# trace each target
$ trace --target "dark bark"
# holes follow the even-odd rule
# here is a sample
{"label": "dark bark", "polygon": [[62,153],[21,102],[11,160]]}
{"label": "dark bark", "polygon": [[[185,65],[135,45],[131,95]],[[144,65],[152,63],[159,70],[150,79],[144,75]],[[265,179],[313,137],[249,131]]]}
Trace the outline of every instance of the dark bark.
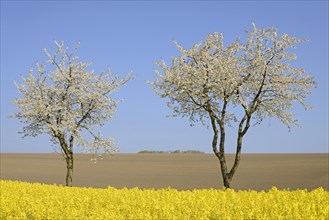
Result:
{"label": "dark bark", "polygon": [[226,162],[225,155],[224,147],[225,137],[225,133],[221,133],[220,142],[220,151],[218,151],[217,147],[218,133],[217,127],[216,129],[212,129],[214,130],[214,134],[212,144],[213,151],[215,155],[218,159],[220,164],[221,172],[222,177],[224,186],[226,188],[230,188],[230,184],[231,180],[230,180],[228,175]]}
{"label": "dark bark", "polygon": [[[227,103],[225,102],[221,113],[222,115],[222,120],[218,120],[214,114],[211,107],[210,103],[208,101],[207,106],[207,107],[211,121],[212,126],[214,134],[212,144],[213,151],[215,155],[218,159],[220,164],[221,171],[223,182],[225,188],[230,188],[230,184],[231,180],[230,181],[229,175],[227,171],[227,166],[225,156],[225,138],[226,134],[225,133],[224,120],[225,116],[226,106]],[[218,152],[217,146],[218,136],[219,130],[218,132],[217,124],[219,125],[220,131],[220,137],[219,150]]]}
{"label": "dark bark", "polygon": [[[237,142],[235,158],[234,163],[229,173],[228,170],[227,165],[225,157],[225,129],[224,122],[226,106],[225,102],[221,114],[221,121],[216,117],[213,112],[210,105],[208,105],[209,114],[214,134],[212,144],[213,151],[220,163],[221,172],[223,183],[225,188],[230,188],[230,184],[232,181],[234,175],[238,168],[241,158],[241,153],[243,138],[250,126],[250,122],[251,118],[249,113],[247,112],[240,122],[239,124]],[[219,131],[220,129],[220,136],[219,149],[218,151],[217,144],[219,136]],[[218,129],[219,126],[219,130]]]}
{"label": "dark bark", "polygon": [[230,184],[229,180],[227,176],[227,168],[226,164],[224,148],[225,138],[225,133],[222,133],[221,131],[220,146],[220,150],[219,152],[217,148],[218,136],[218,129],[217,127],[215,118],[212,116],[210,116],[211,121],[214,134],[212,144],[213,151],[215,155],[218,159],[220,163],[222,177],[223,179],[223,183],[225,188],[230,188]]}
{"label": "dark bark", "polygon": [[237,144],[235,158],[234,163],[228,175],[229,180],[232,181],[234,175],[239,165],[241,159],[241,155],[242,143],[243,137],[241,133],[239,133],[238,136],[237,140]]}
{"label": "dark bark", "polygon": [[72,186],[73,170],[73,152],[70,152],[70,156],[66,158],[67,168],[66,182],[66,186],[67,186],[71,187]]}
{"label": "dark bark", "polygon": [[231,182],[229,178],[228,177],[227,166],[225,156],[225,131],[224,126],[220,125],[220,131],[221,131],[219,148],[220,148],[219,152],[219,156],[218,158],[220,163],[222,176],[223,180],[224,187],[226,188],[230,188],[230,182]]}
{"label": "dark bark", "polygon": [[69,146],[68,151],[69,153],[66,160],[67,164],[67,169],[66,182],[66,186],[72,186],[73,170],[73,149],[74,137],[72,134],[69,140]]}
{"label": "dark bark", "polygon": [[228,175],[228,176],[231,182],[232,180],[234,175],[239,165],[241,158],[241,152],[243,140],[244,135],[245,135],[248,130],[250,126],[250,118],[251,120],[250,114],[247,114],[247,111],[246,113],[240,122],[238,130],[238,134],[237,141],[236,151],[234,163]]}
{"label": "dark bark", "polygon": [[54,135],[59,141],[63,156],[66,162],[67,169],[66,180],[66,186],[72,186],[73,170],[73,149],[74,139],[73,135],[70,137],[69,142],[69,146],[66,141],[63,133],[53,131]]}

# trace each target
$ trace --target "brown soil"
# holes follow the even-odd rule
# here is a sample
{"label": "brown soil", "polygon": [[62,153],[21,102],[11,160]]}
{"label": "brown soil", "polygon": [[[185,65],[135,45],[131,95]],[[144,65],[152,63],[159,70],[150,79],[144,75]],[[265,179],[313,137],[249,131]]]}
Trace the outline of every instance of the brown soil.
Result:
{"label": "brown soil", "polygon": [[[210,154],[116,154],[112,156],[104,156],[104,160],[98,160],[96,164],[90,160],[93,156],[84,154],[75,154],[73,184],[75,186],[98,187],[102,187],[112,186],[118,188],[128,187],[151,188],[159,188],[170,187],[179,189],[212,188],[223,188],[218,159],[214,155]],[[328,154],[244,154],[237,172],[234,177],[232,184],[232,188],[237,189],[269,190],[273,185],[280,189],[306,189],[311,190],[318,187],[324,187],[327,191],[329,188],[328,165],[329,159]],[[66,165],[61,155],[57,154],[1,154],[1,179],[6,180],[16,180],[32,182],[53,183],[65,185]],[[227,159],[230,165],[234,155],[228,155]]]}

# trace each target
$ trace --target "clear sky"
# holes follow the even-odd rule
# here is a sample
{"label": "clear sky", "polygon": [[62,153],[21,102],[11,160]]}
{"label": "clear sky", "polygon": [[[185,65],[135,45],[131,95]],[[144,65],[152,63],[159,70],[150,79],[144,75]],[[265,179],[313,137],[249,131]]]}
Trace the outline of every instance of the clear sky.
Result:
{"label": "clear sky", "polygon": [[[11,101],[19,96],[13,80],[20,82],[20,75],[26,75],[36,61],[42,62],[46,60],[43,47],[54,53],[55,47],[53,40],[64,40],[72,49],[79,40],[81,44],[78,54],[83,61],[93,61],[93,68],[98,72],[111,68],[112,72],[123,75],[132,70],[136,78],[115,94],[114,97],[124,99],[117,109],[114,120],[107,123],[102,129],[103,135],[114,137],[121,153],[136,152],[140,150],[182,150],[193,149],[211,153],[212,130],[198,124],[190,128],[188,118],[165,118],[172,113],[166,105],[166,100],[158,98],[145,80],[154,80],[155,61],[163,59],[169,63],[171,56],[179,56],[173,40],[188,48],[206,38],[209,33],[223,32],[225,43],[229,44],[239,35],[243,41],[246,37],[244,30],[251,28],[251,22],[255,22],[258,27],[276,27],[281,34],[285,33],[300,38],[308,38],[310,42],[298,45],[296,51],[298,58],[292,65],[303,68],[315,77],[319,87],[308,97],[307,102],[315,107],[313,111],[304,111],[299,105],[294,109],[303,128],[293,127],[291,132],[276,119],[266,120],[260,125],[251,128],[246,135],[242,153],[328,152],[328,1],[182,1],[178,2],[168,1],[157,2],[141,1],[108,2],[104,1],[1,1],[1,152],[54,152],[47,135],[23,138],[17,133],[22,126],[17,119],[7,118],[16,110]],[[227,135],[227,152],[233,152],[236,137],[234,132]]]}

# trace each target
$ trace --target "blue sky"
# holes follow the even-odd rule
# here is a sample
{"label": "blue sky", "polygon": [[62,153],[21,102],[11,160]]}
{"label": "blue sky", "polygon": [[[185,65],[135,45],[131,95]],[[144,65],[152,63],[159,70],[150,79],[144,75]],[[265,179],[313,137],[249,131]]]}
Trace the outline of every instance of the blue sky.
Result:
{"label": "blue sky", "polygon": [[[16,110],[11,101],[19,96],[13,81],[20,82],[20,75],[26,75],[36,61],[42,62],[46,60],[43,47],[53,52],[55,48],[53,40],[64,40],[72,49],[79,40],[81,44],[78,54],[83,61],[93,61],[93,68],[98,72],[111,68],[112,72],[123,75],[132,70],[136,78],[116,93],[114,97],[125,99],[118,108],[114,120],[107,123],[102,129],[103,135],[114,137],[121,153],[136,152],[143,149],[154,150],[194,149],[211,153],[212,130],[199,125],[190,128],[188,118],[165,118],[172,113],[166,106],[166,100],[158,98],[145,80],[154,80],[155,61],[162,59],[169,62],[171,56],[179,56],[173,40],[188,48],[204,39],[210,33],[222,31],[226,45],[230,43],[239,35],[243,41],[246,37],[244,30],[251,28],[251,22],[255,22],[258,27],[276,27],[281,34],[285,33],[302,38],[309,38],[309,43],[300,44],[295,51],[298,57],[293,65],[303,68],[315,77],[318,86],[306,101],[315,107],[313,111],[304,111],[299,105],[294,108],[303,128],[293,127],[291,132],[275,119],[265,120],[263,124],[250,128],[244,140],[243,153],[285,153],[328,152],[328,1],[233,1],[182,1],[178,2],[168,1],[156,2],[142,1],[138,2],[128,1],[120,2],[92,1],[51,1],[47,2],[37,1],[1,1],[1,152],[53,152],[48,135],[23,138],[17,132],[23,125],[16,119],[7,118]],[[234,152],[236,131],[229,130],[227,141],[227,152]]]}

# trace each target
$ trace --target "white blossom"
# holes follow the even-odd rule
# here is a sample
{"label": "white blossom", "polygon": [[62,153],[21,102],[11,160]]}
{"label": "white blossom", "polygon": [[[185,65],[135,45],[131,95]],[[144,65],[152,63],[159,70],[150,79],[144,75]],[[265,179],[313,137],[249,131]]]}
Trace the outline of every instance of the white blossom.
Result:
{"label": "white blossom", "polygon": [[[132,77],[131,73],[121,79],[116,75],[112,75],[110,71],[95,75],[94,70],[88,70],[92,62],[87,62],[79,61],[75,53],[78,48],[79,43],[70,55],[68,48],[64,46],[64,42],[59,43],[55,41],[57,48],[56,52],[52,56],[45,48],[44,50],[47,57],[47,65],[37,63],[35,69],[31,69],[27,77],[22,77],[23,83],[19,85],[15,82],[21,96],[14,101],[19,111],[12,116],[17,118],[26,125],[20,132],[26,136],[28,135],[35,136],[46,133],[50,135],[53,142],[60,145],[65,158],[67,151],[73,151],[73,143],[78,144],[81,148],[94,153],[99,151],[110,152],[116,151],[113,138],[107,138],[103,139],[100,134],[94,134],[93,128],[102,125],[107,121],[112,119],[115,109],[119,102],[111,98],[111,94],[121,86],[125,85]],[[88,142],[85,136],[80,133],[85,130],[92,137]]]}
{"label": "white blossom", "polygon": [[[294,68],[290,65],[291,61],[296,59],[296,54],[290,52],[297,43],[306,42],[306,40],[299,40],[286,34],[279,35],[275,28],[259,29],[252,22],[252,31],[245,31],[248,35],[245,43],[241,43],[239,38],[228,46],[224,46],[223,41],[224,37],[216,32],[207,36],[206,41],[193,45],[190,50],[185,49],[176,42],[174,42],[182,56],[172,58],[171,66],[167,66],[164,61],[155,62],[161,70],[155,70],[157,77],[151,84],[156,94],[162,98],[167,98],[167,104],[173,111],[173,116],[188,117],[192,124],[199,121],[206,126],[210,123],[214,134],[212,144],[213,151],[220,161],[224,186],[228,187],[239,164],[243,138],[250,126],[252,120],[257,124],[267,117],[275,117],[290,128],[291,125],[299,125],[295,115],[291,110],[295,102],[299,103],[306,109],[310,108],[305,101],[306,97],[311,93],[309,89],[317,87],[314,78],[301,69]],[[227,169],[225,158],[225,132],[226,126],[230,126],[237,121],[237,143],[235,160],[231,170]]]}
{"label": "white blossom", "polygon": [[[309,88],[315,88],[316,84],[313,77],[308,74],[302,69],[291,68],[290,62],[296,59],[296,54],[290,52],[291,48],[295,48],[296,43],[304,42],[307,40],[298,40],[285,34],[280,36],[275,28],[263,29],[257,29],[256,25],[252,23],[252,31],[248,35],[245,45],[238,39],[228,46],[223,47],[223,34],[214,33],[207,36],[206,41],[193,45],[190,50],[185,49],[176,42],[174,42],[178,49],[183,54],[179,57],[172,57],[172,64],[169,68],[164,61],[155,62],[163,71],[155,70],[157,77],[154,82],[149,82],[158,96],[168,98],[168,106],[173,109],[174,116],[180,115],[188,117],[192,123],[196,121],[204,122],[209,116],[209,106],[218,118],[222,117],[221,113],[224,102],[235,107],[239,106],[258,121],[262,121],[267,116],[279,118],[285,125],[297,124],[294,114],[289,111],[292,107],[294,102],[299,102],[306,110],[310,107],[305,102],[305,98],[310,93]],[[232,120],[236,118],[235,112],[226,111],[225,117],[231,116]]]}

